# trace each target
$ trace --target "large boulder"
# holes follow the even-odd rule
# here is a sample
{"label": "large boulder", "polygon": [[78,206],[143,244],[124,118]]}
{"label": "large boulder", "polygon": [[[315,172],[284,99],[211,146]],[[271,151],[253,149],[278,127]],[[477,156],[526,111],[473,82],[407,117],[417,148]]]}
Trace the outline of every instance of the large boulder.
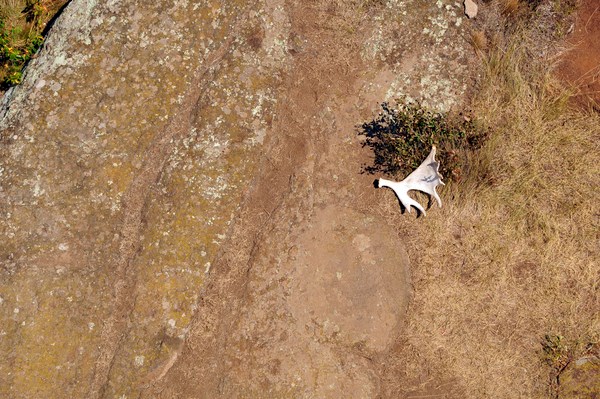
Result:
{"label": "large boulder", "polygon": [[[285,56],[278,42],[281,28],[272,13],[252,2],[219,4],[215,3],[74,0],[56,22],[39,56],[29,64],[23,84],[7,93],[3,100],[0,157],[0,271],[1,323],[0,397],[86,397],[89,391],[108,390],[114,394],[127,392],[156,361],[168,356],[193,315],[198,291],[252,177],[259,149],[271,120],[279,65]],[[274,26],[265,34],[264,25]]]}

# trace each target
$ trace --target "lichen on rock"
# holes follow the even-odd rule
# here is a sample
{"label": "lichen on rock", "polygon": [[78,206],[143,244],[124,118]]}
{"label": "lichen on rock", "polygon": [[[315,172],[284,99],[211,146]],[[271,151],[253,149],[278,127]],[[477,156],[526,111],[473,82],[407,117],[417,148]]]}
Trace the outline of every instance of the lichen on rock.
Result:
{"label": "lichen on rock", "polygon": [[[255,32],[264,31],[270,16],[253,3],[175,2],[97,2],[92,0],[71,3],[57,21],[38,57],[29,65],[22,85],[12,89],[3,98],[0,190],[2,274],[2,352],[10,354],[0,362],[0,397],[82,397],[98,393],[88,392],[105,346],[106,322],[119,304],[113,287],[133,275],[130,294],[136,304],[125,312],[132,324],[113,326],[120,341],[107,377],[100,388],[108,395],[128,395],[137,390],[144,375],[169,355],[169,347],[159,343],[185,336],[207,268],[215,255],[245,192],[272,115],[281,54],[269,55]],[[160,177],[155,187],[141,187],[140,239],[135,257],[126,260],[126,276],[118,273],[128,221],[137,219],[127,214],[135,207],[127,204],[132,188],[149,167]],[[188,118],[191,128],[169,141],[166,161],[155,165],[147,154],[173,123]],[[193,79],[219,47],[229,41],[229,47],[203,80]],[[201,85],[201,96],[194,101],[185,98],[194,82]],[[235,38],[230,38],[237,20],[254,8]],[[192,101],[192,109],[183,109],[184,101]]]}

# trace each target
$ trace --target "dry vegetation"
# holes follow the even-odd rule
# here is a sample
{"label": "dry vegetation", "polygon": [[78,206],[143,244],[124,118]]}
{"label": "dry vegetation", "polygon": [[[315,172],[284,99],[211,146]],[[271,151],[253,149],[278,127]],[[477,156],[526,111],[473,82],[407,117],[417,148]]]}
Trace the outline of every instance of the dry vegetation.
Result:
{"label": "dry vegetation", "polygon": [[472,30],[471,33],[470,37],[470,41],[475,50],[479,52],[487,50],[488,46],[488,41],[484,31],[478,30]]}
{"label": "dry vegetation", "polygon": [[557,340],[562,342],[556,362],[580,356],[600,339],[600,189],[600,114],[568,108],[568,95],[551,74],[551,67],[528,56],[527,46],[532,37],[522,32],[513,36],[507,45],[482,55],[485,70],[480,89],[472,103],[473,113],[492,132],[489,140],[471,159],[475,172],[459,184],[451,184],[443,190],[444,207],[431,213],[423,220],[403,220],[406,237],[413,237],[407,246],[411,252],[414,298],[410,311],[406,340],[409,353],[419,359],[408,359],[407,363],[420,365],[407,371],[409,377],[424,374],[424,359],[428,359],[428,367],[442,370],[457,379],[466,397],[515,398],[558,397],[557,373],[561,371],[562,364],[556,364],[546,350]]}

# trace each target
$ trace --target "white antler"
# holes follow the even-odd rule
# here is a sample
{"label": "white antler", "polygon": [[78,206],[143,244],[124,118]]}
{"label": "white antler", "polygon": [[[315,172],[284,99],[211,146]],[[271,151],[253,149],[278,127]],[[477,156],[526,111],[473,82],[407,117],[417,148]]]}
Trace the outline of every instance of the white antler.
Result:
{"label": "white antler", "polygon": [[445,185],[442,181],[442,176],[439,172],[439,164],[435,159],[436,147],[432,146],[431,152],[418,168],[413,171],[410,175],[400,182],[395,182],[384,179],[378,179],[376,182],[376,187],[387,187],[393,190],[401,203],[407,209],[410,214],[412,205],[425,215],[426,213],[423,207],[416,201],[409,197],[408,190],[417,190],[428,194],[434,198],[440,207],[442,206],[441,200],[436,191],[437,185]]}

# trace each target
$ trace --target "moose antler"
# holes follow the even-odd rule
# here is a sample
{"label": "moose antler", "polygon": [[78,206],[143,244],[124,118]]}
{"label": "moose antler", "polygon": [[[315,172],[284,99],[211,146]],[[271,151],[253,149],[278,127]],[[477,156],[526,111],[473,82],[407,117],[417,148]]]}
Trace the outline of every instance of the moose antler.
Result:
{"label": "moose antler", "polygon": [[436,191],[437,185],[445,185],[442,181],[442,176],[439,172],[439,164],[435,159],[436,147],[432,146],[431,152],[418,168],[400,182],[395,182],[384,179],[379,179],[375,181],[375,188],[387,187],[393,190],[401,203],[410,213],[412,205],[419,211],[426,215],[424,208],[416,201],[411,198],[408,194],[408,190],[417,190],[428,194],[434,198],[440,207],[442,206],[441,200]]}

